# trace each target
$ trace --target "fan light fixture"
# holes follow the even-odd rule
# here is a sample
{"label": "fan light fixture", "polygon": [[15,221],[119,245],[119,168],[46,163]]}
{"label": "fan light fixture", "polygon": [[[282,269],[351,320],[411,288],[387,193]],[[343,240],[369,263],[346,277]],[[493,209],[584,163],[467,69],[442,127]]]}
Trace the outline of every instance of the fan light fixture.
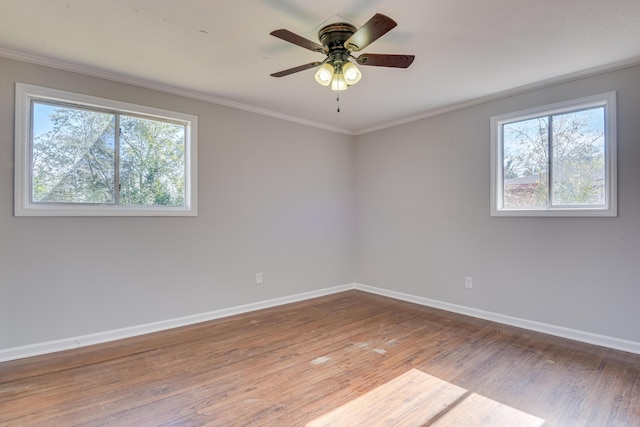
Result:
{"label": "fan light fixture", "polygon": [[270,74],[274,77],[282,77],[312,68],[319,67],[315,75],[315,80],[324,87],[329,87],[335,91],[342,91],[355,84],[361,79],[362,75],[355,63],[361,65],[383,67],[406,68],[410,66],[414,59],[414,55],[382,54],[361,54],[357,57],[353,56],[353,52],[360,51],[398,25],[394,20],[382,14],[377,13],[372,18],[359,28],[349,23],[341,22],[329,24],[321,28],[318,33],[319,44],[285,29],[274,30],[270,34],[276,37],[314,52],[326,55],[324,61],[317,61]]}
{"label": "fan light fixture", "polygon": [[321,86],[331,86],[331,89],[335,91],[342,91],[355,84],[361,79],[362,75],[360,71],[356,65],[350,62],[342,63],[332,61],[324,63],[315,74],[315,79]]}

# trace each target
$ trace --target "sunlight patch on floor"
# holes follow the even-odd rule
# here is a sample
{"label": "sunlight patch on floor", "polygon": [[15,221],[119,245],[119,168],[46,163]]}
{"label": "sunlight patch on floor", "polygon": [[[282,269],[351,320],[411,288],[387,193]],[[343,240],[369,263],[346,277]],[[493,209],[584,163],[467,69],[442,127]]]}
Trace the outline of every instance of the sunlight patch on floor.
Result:
{"label": "sunlight patch on floor", "polygon": [[412,369],[404,374],[386,383],[326,414],[308,423],[306,427],[333,426],[353,426],[357,425],[378,426],[400,425],[459,426],[472,427],[476,426],[507,427],[538,427],[544,425],[544,420],[493,400],[474,393],[416,369]]}

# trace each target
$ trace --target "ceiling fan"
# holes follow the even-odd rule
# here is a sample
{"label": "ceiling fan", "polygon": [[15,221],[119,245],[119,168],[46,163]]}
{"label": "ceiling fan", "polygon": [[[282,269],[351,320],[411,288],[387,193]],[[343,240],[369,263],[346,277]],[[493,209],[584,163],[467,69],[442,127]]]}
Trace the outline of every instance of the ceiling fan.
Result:
{"label": "ceiling fan", "polygon": [[356,57],[351,54],[361,50],[394,28],[397,24],[393,19],[378,13],[358,29],[354,25],[347,23],[335,23],[324,26],[319,30],[318,37],[321,44],[314,42],[285,29],[278,29],[269,34],[312,51],[325,54],[326,58],[319,62],[313,62],[271,74],[274,77],[282,77],[311,68],[320,67],[315,75],[316,82],[324,86],[331,86],[332,90],[341,91],[358,82],[362,75],[355,63],[359,65],[404,68],[410,67],[415,57],[414,55],[383,54],[370,54],[364,53]]}

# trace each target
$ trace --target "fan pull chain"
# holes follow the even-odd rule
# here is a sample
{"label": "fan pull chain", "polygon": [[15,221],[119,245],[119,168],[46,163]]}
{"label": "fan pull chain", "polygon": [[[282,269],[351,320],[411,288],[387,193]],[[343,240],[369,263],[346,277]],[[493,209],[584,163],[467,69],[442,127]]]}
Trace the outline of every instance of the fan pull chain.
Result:
{"label": "fan pull chain", "polygon": [[339,93],[338,91],[336,100],[338,104],[337,111],[339,114],[340,110],[339,97]]}

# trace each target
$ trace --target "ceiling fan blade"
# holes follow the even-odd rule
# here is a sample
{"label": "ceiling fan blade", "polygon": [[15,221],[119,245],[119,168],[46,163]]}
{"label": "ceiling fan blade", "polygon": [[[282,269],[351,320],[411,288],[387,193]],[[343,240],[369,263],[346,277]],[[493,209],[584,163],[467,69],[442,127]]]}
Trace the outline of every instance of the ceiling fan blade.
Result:
{"label": "ceiling fan blade", "polygon": [[315,52],[324,52],[323,46],[296,34],[288,30],[284,29],[280,29],[270,32],[271,35],[281,39],[297,45]]}
{"label": "ceiling fan blade", "polygon": [[356,58],[356,62],[360,65],[389,67],[406,68],[410,66],[414,60],[415,56],[413,55],[378,54],[363,54]]}
{"label": "ceiling fan blade", "polygon": [[344,42],[344,46],[351,51],[359,51],[376,40],[396,26],[397,24],[394,20],[382,14],[376,14],[356,31],[351,37]]}
{"label": "ceiling fan blade", "polygon": [[308,69],[316,67],[322,64],[322,62],[314,62],[310,63],[299,66],[289,69],[285,70],[275,73],[271,74],[272,77],[281,77],[285,76]]}

